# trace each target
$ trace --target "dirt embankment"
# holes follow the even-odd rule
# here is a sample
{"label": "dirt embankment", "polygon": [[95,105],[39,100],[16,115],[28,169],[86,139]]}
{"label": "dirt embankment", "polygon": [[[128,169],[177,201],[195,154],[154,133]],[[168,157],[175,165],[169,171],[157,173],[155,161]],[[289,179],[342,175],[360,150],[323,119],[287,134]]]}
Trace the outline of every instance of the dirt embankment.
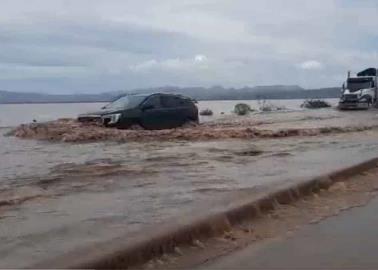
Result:
{"label": "dirt embankment", "polygon": [[21,125],[10,132],[6,135],[22,138],[67,142],[117,141],[119,142],[130,141],[155,141],[188,140],[192,141],[201,140],[230,139],[229,138],[245,139],[256,138],[275,138],[295,136],[314,136],[323,134],[353,132],[373,129],[375,126],[328,127],[312,128],[291,128],[274,130],[260,129],[256,128],[260,123],[241,123],[237,125],[230,126],[222,123],[217,124],[211,123],[166,130],[143,130],[137,129],[121,130],[110,128],[105,128],[99,125],[94,124],[82,123],[72,119],[59,119],[59,120],[43,123],[34,123]]}

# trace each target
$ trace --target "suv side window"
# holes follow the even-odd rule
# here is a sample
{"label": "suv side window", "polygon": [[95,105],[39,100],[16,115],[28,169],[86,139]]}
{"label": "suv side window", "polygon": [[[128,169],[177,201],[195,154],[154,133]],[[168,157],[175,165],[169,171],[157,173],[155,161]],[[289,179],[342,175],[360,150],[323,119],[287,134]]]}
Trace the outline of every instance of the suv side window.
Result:
{"label": "suv side window", "polygon": [[161,99],[161,103],[163,107],[168,108],[172,108],[179,107],[183,106],[183,103],[182,103],[180,98],[175,96],[162,96]]}
{"label": "suv side window", "polygon": [[192,107],[192,103],[193,105],[192,101],[191,101],[187,99],[180,99],[180,105],[186,107]]}
{"label": "suv side window", "polygon": [[143,106],[152,106],[154,108],[160,108],[161,106],[160,96],[156,95],[154,95],[147,98],[147,99],[143,104]]}

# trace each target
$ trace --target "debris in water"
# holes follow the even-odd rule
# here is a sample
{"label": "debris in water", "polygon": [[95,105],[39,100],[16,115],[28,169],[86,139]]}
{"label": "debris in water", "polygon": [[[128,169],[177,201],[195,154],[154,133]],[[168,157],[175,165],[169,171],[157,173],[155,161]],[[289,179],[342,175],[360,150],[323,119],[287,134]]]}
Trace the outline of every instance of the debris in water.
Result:
{"label": "debris in water", "polygon": [[334,184],[328,189],[328,190],[332,192],[345,192],[347,189],[346,184],[343,182],[338,182]]}
{"label": "debris in water", "polygon": [[328,108],[332,106],[327,102],[323,100],[319,99],[311,99],[309,100],[305,100],[302,105],[301,103],[301,108],[313,109],[324,108]]}
{"label": "debris in water", "polygon": [[174,249],[174,251],[177,255],[182,256],[184,255],[182,251],[179,247],[176,246]]}
{"label": "debris in water", "polygon": [[212,116],[213,115],[213,111],[209,109],[205,109],[201,110],[199,114],[202,116]]}
{"label": "debris in water", "polygon": [[283,106],[277,106],[271,103],[266,101],[267,100],[262,100],[264,101],[259,101],[259,107],[260,111],[265,112],[280,111],[285,110],[287,109]]}
{"label": "debris in water", "polygon": [[233,152],[237,155],[242,156],[257,156],[262,154],[263,152],[262,150],[255,148],[250,148],[252,149],[248,149],[240,151],[237,151]]}
{"label": "debris in water", "polygon": [[205,249],[205,245],[199,240],[194,240],[193,243],[193,245],[202,249]]}

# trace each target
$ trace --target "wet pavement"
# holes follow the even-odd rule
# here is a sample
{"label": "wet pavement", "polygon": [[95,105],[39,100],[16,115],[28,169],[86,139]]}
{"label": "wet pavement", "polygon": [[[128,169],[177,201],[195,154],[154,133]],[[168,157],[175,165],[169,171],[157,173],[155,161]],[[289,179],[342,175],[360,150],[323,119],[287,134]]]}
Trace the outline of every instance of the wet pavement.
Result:
{"label": "wet pavement", "polygon": [[367,205],[360,208],[356,208],[346,211],[339,215],[326,219],[320,223],[306,226],[291,237],[272,240],[263,244],[252,245],[206,265],[201,269],[304,269],[378,269],[378,259],[377,255],[378,245],[378,236],[376,229],[378,226],[378,217],[376,214],[378,210],[378,199],[374,199]]}
{"label": "wet pavement", "polygon": [[[267,191],[270,186],[299,181],[304,178],[329,172],[375,157],[378,149],[377,130],[361,132],[352,132],[334,135],[324,135],[313,137],[295,137],[275,139],[256,139],[242,140],[234,139],[199,142],[186,141],[131,143],[100,142],[83,144],[53,143],[0,136],[1,149],[0,176],[0,252],[2,256],[0,267],[24,267],[75,248],[111,239],[123,234],[132,237],[147,227],[183,214],[193,209],[207,207],[219,199],[230,200],[245,191]],[[324,118],[323,125],[336,122],[341,124],[360,123],[362,118],[369,119],[371,124],[377,123],[376,112],[359,112],[346,119],[333,110],[325,111],[320,110],[315,113],[266,114],[255,120],[273,128],[277,125],[302,125],[319,124],[319,118]]]}

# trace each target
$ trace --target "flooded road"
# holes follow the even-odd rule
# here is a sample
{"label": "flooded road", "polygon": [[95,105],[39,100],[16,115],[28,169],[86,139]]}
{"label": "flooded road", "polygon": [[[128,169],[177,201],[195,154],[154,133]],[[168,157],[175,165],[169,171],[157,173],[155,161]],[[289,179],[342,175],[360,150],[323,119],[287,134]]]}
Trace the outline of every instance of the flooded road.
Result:
{"label": "flooded road", "polygon": [[[54,120],[60,118],[75,118],[79,114],[91,111],[97,111],[107,103],[57,103],[55,104],[0,104],[0,127],[13,127],[22,124],[30,123],[34,120],[41,122]],[[201,117],[201,121],[210,121],[218,119],[222,117],[231,115],[235,105],[238,103],[244,103],[249,104],[252,108],[256,110],[260,107],[262,102],[255,100],[221,100],[217,101],[200,101],[197,103],[199,110],[206,109],[211,109],[214,114],[210,116]],[[273,104],[277,106],[286,108],[290,110],[301,110],[300,106],[304,101],[299,99],[297,100],[275,100],[267,101],[267,104]],[[326,99],[331,105],[336,105],[338,100],[336,99]]]}
{"label": "flooded road", "polygon": [[[258,192],[292,181],[298,181],[302,178],[326,173],[376,156],[378,145],[376,129],[366,131],[308,137],[304,136],[275,139],[254,139],[244,140],[236,139],[204,141],[176,141],[133,143],[100,142],[81,144],[53,143],[0,136],[1,150],[0,175],[0,251],[2,255],[0,267],[24,267],[40,260],[49,258],[75,248],[102,241],[126,234],[131,238],[144,229],[197,208],[210,207],[220,201],[227,201],[244,192]],[[361,123],[366,118],[372,124],[378,124],[375,111],[357,112],[351,116],[330,109],[313,112],[299,112],[251,116],[254,120],[272,129],[278,126],[320,125]],[[222,121],[231,125],[235,121],[247,121],[246,117],[232,120],[226,117]],[[4,134],[8,129],[2,128]]]}

